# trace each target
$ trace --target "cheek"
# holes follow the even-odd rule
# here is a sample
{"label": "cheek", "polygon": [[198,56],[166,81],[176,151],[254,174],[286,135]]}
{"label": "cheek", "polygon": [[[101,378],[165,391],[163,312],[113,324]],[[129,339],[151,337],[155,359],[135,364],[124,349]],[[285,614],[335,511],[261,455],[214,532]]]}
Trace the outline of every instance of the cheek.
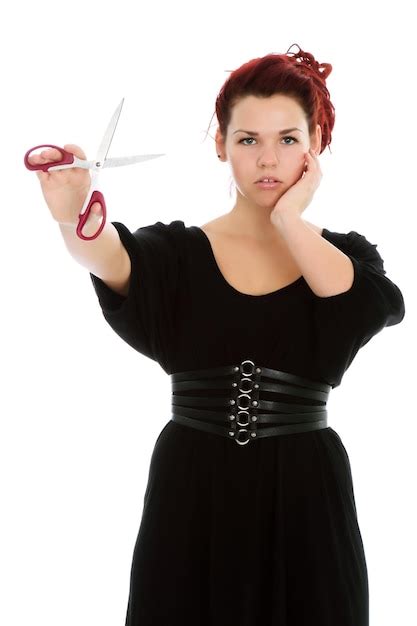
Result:
{"label": "cheek", "polygon": [[253,165],[248,164],[245,159],[238,159],[240,160],[230,161],[230,169],[233,176],[240,179],[244,180],[248,177],[253,176]]}
{"label": "cheek", "polygon": [[306,151],[303,147],[299,149],[295,150],[294,151],[291,156],[291,160],[294,166],[300,165],[304,165],[305,159],[306,161],[306,157],[305,155]]}

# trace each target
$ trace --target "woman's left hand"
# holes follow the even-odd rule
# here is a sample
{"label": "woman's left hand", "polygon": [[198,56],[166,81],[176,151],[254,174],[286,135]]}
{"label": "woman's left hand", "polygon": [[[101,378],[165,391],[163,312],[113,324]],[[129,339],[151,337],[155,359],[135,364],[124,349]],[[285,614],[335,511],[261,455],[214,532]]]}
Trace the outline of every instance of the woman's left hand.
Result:
{"label": "woman's left hand", "polygon": [[311,148],[306,155],[306,169],[303,176],[282,195],[275,206],[270,215],[271,222],[278,222],[280,215],[290,213],[298,216],[302,214],[311,201],[316,190],[321,182],[322,174],[316,153]]}

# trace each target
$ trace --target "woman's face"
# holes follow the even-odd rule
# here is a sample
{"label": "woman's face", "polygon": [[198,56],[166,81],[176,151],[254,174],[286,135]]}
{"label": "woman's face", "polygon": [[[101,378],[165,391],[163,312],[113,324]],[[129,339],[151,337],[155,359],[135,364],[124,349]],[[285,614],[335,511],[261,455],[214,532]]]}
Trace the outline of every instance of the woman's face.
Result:
{"label": "woman's face", "polygon": [[[307,122],[303,110],[295,100],[282,94],[276,94],[267,98],[246,96],[234,106],[227,133],[226,143],[222,141],[218,130],[216,138],[216,148],[229,162],[238,193],[251,203],[260,206],[275,206],[280,196],[301,177],[305,167],[306,154],[310,148],[319,149],[321,142],[321,129],[317,124],[316,141],[311,145]],[[261,188],[256,182],[260,177],[272,176],[281,181],[276,188],[267,190]]]}

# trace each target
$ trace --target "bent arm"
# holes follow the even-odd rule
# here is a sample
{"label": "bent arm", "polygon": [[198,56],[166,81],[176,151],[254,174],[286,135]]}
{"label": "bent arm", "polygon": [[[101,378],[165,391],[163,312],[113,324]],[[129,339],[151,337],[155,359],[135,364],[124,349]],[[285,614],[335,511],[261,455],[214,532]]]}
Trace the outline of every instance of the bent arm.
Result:
{"label": "bent arm", "polygon": [[348,256],[312,229],[300,215],[290,214],[281,214],[276,225],[285,239],[289,249],[310,288],[317,297],[325,298],[341,294],[351,289],[354,277],[354,270],[352,262]]}

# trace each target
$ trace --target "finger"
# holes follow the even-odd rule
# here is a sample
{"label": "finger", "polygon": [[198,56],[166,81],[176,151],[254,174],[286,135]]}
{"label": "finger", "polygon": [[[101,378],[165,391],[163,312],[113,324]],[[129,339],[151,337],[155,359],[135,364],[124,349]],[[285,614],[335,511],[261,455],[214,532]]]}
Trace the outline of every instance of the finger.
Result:
{"label": "finger", "polygon": [[319,165],[319,163],[315,153],[308,152],[306,156],[306,165],[311,167],[313,164],[317,166]]}
{"label": "finger", "polygon": [[53,149],[46,149],[36,154],[30,155],[28,158],[29,163],[32,165],[43,164],[47,162],[60,160],[62,158],[62,154],[57,149],[51,148]]}
{"label": "finger", "polygon": [[29,155],[28,160],[28,161],[31,165],[42,164],[46,161],[49,160],[45,158],[44,153],[45,151],[41,152],[43,153],[33,154]]}
{"label": "finger", "polygon": [[39,171],[40,170],[36,171],[35,172],[38,178],[41,182],[43,182],[49,178],[49,174],[47,172]]}
{"label": "finger", "polygon": [[64,144],[64,149],[73,154],[79,158],[86,160],[87,158],[85,153],[80,146],[79,146],[75,144]]}
{"label": "finger", "polygon": [[52,149],[45,150],[41,152],[40,157],[45,161],[51,161],[60,160],[62,157],[62,153],[58,150],[54,148],[50,148]]}

